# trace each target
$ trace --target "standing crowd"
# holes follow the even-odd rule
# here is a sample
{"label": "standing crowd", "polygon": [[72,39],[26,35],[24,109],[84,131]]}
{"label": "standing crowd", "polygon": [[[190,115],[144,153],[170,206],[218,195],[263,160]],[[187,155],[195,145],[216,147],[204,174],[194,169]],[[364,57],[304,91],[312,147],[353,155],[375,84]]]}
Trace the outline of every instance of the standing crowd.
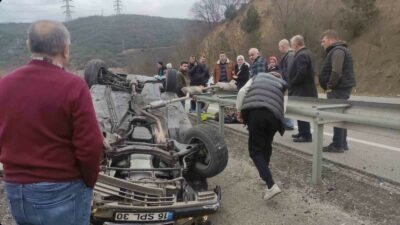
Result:
{"label": "standing crowd", "polygon": [[[93,189],[98,177],[100,159],[102,155],[103,137],[97,122],[89,90],[85,82],[64,69],[69,59],[70,35],[64,24],[52,21],[38,21],[29,26],[27,45],[33,57],[29,63],[12,72],[0,80],[0,160],[4,167],[5,190],[13,217],[19,225],[61,225],[66,224],[85,225],[89,224]],[[199,60],[194,56],[180,63],[179,70],[174,70],[171,64],[158,63],[157,77],[166,77],[168,87],[168,76],[175,74],[175,89],[178,96],[185,96],[181,89],[186,86],[206,86],[211,76],[214,84],[220,82],[234,82],[239,90],[237,101],[238,119],[247,125],[249,132],[249,153],[266,188],[264,199],[268,200],[281,192],[280,188],[275,184],[269,167],[272,150],[272,142],[276,131],[283,135],[285,129],[294,129],[292,120],[284,117],[284,95],[288,89],[288,96],[318,97],[314,77],[314,67],[310,50],[306,47],[303,36],[296,35],[289,41],[285,39],[279,42],[278,46],[283,55],[280,61],[274,56],[270,56],[267,61],[255,47],[248,51],[249,64],[243,55],[238,55],[234,64],[223,51],[211,71],[206,64],[206,59],[203,55]],[[348,99],[355,84],[352,56],[345,43],[341,41],[335,31],[329,29],[321,35],[321,45],[327,51],[321,67],[319,78],[320,85],[327,92],[328,99]],[[334,136],[331,144],[322,150],[326,152],[343,152],[349,149],[346,140],[347,130],[334,127]],[[299,133],[293,136],[294,142],[312,142],[312,137],[309,122],[297,121]],[[195,110],[196,104],[191,101],[190,110]]]}
{"label": "standing crowd", "polygon": [[[294,120],[285,117],[284,108],[284,95],[313,98],[318,98],[315,76],[315,70],[312,52],[306,47],[304,38],[300,35],[295,35],[290,40],[284,39],[278,43],[278,48],[282,55],[280,60],[275,56],[264,58],[258,49],[252,48],[248,51],[249,64],[243,55],[238,55],[235,64],[230,60],[224,52],[220,53],[219,58],[216,62],[212,71],[212,85],[221,82],[234,82],[238,90],[238,94],[236,107],[237,111],[237,120],[246,124],[249,131],[249,153],[258,171],[263,183],[267,185],[264,199],[269,199],[281,192],[280,188],[274,183],[269,166],[272,150],[273,138],[277,130],[282,136],[286,130],[294,130]],[[352,56],[345,42],[341,41],[336,31],[327,29],[321,36],[321,45],[326,52],[325,57],[320,68],[319,81],[321,87],[327,94],[327,99],[348,99],[355,84]],[[187,85],[205,87],[210,77],[209,70],[205,62],[204,55],[198,63],[195,57],[191,56],[188,63],[182,61],[180,69],[179,80],[177,92],[178,96],[184,96],[180,89]],[[332,143],[323,148],[323,152],[342,153],[349,150],[347,142],[347,129],[335,128]],[[292,135],[293,142],[302,143],[312,142],[311,126],[309,122],[297,120],[298,133]],[[195,102],[192,100],[189,112],[193,112],[196,106]],[[201,108],[204,112],[204,103]]]}

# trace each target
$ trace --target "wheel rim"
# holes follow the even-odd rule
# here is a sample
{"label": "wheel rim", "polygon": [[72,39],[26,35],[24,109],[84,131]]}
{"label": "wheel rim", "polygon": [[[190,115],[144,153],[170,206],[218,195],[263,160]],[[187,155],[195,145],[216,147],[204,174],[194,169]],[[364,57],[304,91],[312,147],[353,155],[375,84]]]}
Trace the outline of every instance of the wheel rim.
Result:
{"label": "wheel rim", "polygon": [[190,141],[190,144],[198,144],[200,149],[196,154],[196,163],[200,163],[204,165],[205,166],[209,166],[211,162],[211,157],[209,152],[206,147],[206,146],[202,140],[196,138],[192,138]]}

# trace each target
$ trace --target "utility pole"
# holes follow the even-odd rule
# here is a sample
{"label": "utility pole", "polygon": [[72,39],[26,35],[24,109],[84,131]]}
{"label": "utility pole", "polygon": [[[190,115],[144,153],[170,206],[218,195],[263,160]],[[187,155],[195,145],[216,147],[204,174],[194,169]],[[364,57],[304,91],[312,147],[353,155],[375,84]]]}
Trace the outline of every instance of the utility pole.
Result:
{"label": "utility pole", "polygon": [[65,16],[65,20],[66,22],[72,20],[72,12],[74,12],[70,9],[74,6],[70,3],[74,2],[71,0],[62,0],[64,3],[65,4],[61,7],[66,9],[64,10]]}
{"label": "utility pole", "polygon": [[122,0],[115,0],[114,7],[116,14],[116,15],[120,15],[122,10]]}

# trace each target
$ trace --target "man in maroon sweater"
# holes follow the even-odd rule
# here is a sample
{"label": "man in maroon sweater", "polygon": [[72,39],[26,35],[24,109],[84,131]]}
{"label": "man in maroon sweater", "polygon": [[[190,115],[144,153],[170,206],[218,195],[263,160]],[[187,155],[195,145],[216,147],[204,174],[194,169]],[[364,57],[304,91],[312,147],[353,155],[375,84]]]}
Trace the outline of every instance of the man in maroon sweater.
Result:
{"label": "man in maroon sweater", "polygon": [[62,68],[68,63],[70,39],[69,32],[61,23],[49,21],[39,21],[32,24],[28,31],[28,47],[34,57],[28,64],[10,73],[0,80],[0,160],[4,166],[4,177],[6,184],[6,190],[12,214],[18,225],[62,225],[66,224],[83,225],[89,225],[92,190],[98,177],[100,156],[102,151],[103,138],[97,122],[90,94],[86,84],[82,79],[67,72]]}

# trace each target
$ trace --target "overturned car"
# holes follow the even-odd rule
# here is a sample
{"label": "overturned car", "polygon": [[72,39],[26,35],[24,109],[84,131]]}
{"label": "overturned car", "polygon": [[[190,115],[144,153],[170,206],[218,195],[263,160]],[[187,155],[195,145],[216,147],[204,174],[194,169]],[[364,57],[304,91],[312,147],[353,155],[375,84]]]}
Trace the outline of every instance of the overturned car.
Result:
{"label": "overturned car", "polygon": [[187,98],[176,98],[176,74],[169,74],[164,82],[147,76],[120,74],[110,72],[102,60],[91,60],[85,68],[85,80],[90,88],[97,118],[105,138],[105,150],[98,181],[95,185],[91,219],[92,225],[109,224],[189,224],[193,225],[208,224],[207,215],[215,212],[220,208],[221,191],[218,186],[212,189],[208,189],[207,178],[215,176],[224,170],[228,161],[228,152],[226,144],[215,128],[211,126],[203,125],[192,127],[182,103]]}

